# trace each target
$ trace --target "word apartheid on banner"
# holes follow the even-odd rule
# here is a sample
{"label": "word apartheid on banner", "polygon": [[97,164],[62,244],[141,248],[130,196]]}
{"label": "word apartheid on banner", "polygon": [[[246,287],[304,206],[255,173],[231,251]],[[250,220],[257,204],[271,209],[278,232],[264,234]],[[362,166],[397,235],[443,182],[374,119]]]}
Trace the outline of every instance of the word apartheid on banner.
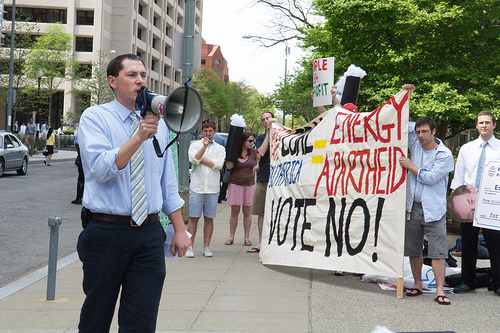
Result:
{"label": "word apartheid on banner", "polygon": [[406,90],[402,90],[383,105],[370,113],[356,113],[337,107],[323,114],[302,128],[292,130],[274,123],[271,136],[271,170],[266,199],[264,230],[260,255],[264,264],[275,264],[401,277],[403,268],[406,181],[406,172],[398,163],[400,157],[406,155],[408,142],[408,94]]}

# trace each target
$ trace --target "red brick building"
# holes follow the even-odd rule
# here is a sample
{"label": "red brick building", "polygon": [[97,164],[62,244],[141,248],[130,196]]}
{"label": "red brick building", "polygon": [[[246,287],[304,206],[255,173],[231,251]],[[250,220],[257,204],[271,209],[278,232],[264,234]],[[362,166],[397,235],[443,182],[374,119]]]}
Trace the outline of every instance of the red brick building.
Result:
{"label": "red brick building", "polygon": [[202,39],[201,58],[201,68],[207,67],[212,69],[226,85],[229,81],[229,76],[227,62],[224,57],[222,53],[220,45],[207,44],[204,39]]}

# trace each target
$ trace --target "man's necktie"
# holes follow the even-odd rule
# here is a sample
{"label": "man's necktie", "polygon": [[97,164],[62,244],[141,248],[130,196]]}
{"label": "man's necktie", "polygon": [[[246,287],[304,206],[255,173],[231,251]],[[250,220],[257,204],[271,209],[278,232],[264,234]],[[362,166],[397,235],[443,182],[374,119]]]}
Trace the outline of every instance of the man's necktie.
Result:
{"label": "man's necktie", "polygon": [[479,188],[483,169],[485,161],[485,149],[488,144],[488,142],[482,142],[480,148],[481,146],[481,153],[478,164],[477,173],[475,183],[475,187],[478,188]]}
{"label": "man's necktie", "polygon": [[[132,218],[137,225],[141,225],[147,216],[147,203],[146,190],[144,176],[144,160],[142,144],[137,151],[133,155],[131,159],[131,187],[132,209]],[[133,121],[131,128],[131,137],[137,132],[139,123],[136,114],[132,112],[129,116]]]}

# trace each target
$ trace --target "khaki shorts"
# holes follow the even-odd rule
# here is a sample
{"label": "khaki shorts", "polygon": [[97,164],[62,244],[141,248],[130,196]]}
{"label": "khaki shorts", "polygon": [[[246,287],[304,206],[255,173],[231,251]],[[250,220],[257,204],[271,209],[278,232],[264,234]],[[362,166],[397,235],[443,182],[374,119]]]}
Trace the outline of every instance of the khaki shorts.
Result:
{"label": "khaki shorts", "polygon": [[259,215],[263,216],[265,211],[266,192],[267,190],[268,182],[266,181],[257,181],[256,183],[251,212],[252,215]]}
{"label": "khaki shorts", "polygon": [[410,218],[406,220],[405,237],[405,256],[422,256],[424,233],[428,239],[428,258],[435,259],[448,259],[448,253],[446,237],[446,213],[439,221],[425,222],[421,203],[414,202]]}

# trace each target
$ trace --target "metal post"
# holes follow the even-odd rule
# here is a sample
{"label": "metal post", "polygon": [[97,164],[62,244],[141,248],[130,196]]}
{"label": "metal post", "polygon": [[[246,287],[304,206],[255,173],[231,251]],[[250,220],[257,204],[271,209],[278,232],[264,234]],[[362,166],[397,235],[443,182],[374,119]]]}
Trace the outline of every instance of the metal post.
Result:
{"label": "metal post", "polygon": [[50,236],[49,255],[48,272],[46,301],[53,301],[55,298],[55,290],[56,278],[57,266],[58,244],[59,230],[59,226],[62,222],[62,217],[56,216],[48,219],[48,224],[50,228]]}
{"label": "metal post", "polygon": [[14,48],[15,26],[15,5],[16,1],[13,0],[12,5],[12,10],[11,33],[11,42],[10,51],[9,74],[9,83],[8,90],[6,122],[6,132],[11,132],[12,112],[12,106],[14,97],[13,90],[13,78],[14,56]]}
{"label": "metal post", "polygon": [[[194,42],[195,4],[195,0],[185,0],[185,15],[184,34],[182,58],[182,82],[184,83],[188,82],[188,86],[192,86],[192,82],[191,80],[193,76]],[[182,215],[185,222],[187,222],[189,218],[189,167],[188,152],[190,141],[190,133],[180,135],[178,159],[179,177],[179,194],[184,199],[185,204],[182,210]]]}
{"label": "metal post", "polygon": [[[286,94],[288,94],[287,85],[287,57],[290,51],[290,50],[285,41],[285,71],[284,80],[285,90]],[[285,119],[286,117],[285,110],[281,110],[283,111],[283,118],[282,123],[284,127],[285,125]]]}

